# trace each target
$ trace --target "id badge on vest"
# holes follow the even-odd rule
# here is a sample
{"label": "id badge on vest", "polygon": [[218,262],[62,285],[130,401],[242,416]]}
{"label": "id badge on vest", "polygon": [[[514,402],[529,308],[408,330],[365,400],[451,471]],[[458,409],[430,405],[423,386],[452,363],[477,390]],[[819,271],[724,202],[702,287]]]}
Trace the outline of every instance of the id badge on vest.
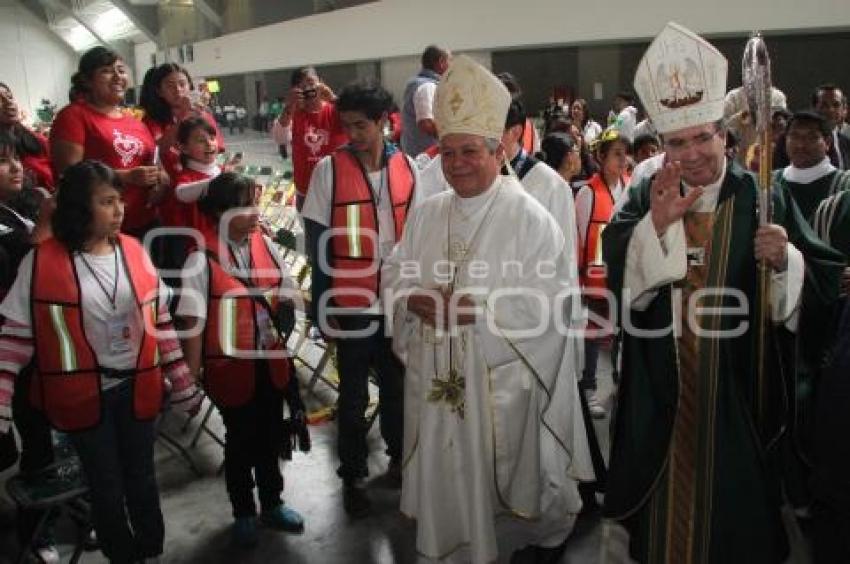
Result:
{"label": "id badge on vest", "polygon": [[131,337],[130,321],[128,313],[112,313],[107,322],[107,331],[110,354],[116,355],[131,352],[132,348]]}

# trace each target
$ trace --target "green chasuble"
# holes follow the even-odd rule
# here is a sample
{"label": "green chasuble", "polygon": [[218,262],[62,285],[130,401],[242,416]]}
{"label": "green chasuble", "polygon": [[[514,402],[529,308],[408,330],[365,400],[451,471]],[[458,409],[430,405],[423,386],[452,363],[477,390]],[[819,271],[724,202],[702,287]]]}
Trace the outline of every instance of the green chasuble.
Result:
{"label": "green chasuble", "polygon": [[812,224],[818,236],[826,243],[843,254],[850,261],[850,191],[843,191],[823,201],[818,207],[812,219]]}
{"label": "green chasuble", "polygon": [[850,171],[836,170],[810,183],[804,184],[789,181],[783,178],[781,169],[774,172],[774,184],[784,184],[793,197],[803,216],[811,224],[815,211],[823,200],[839,192],[850,189]]}
{"label": "green chasuble", "polygon": [[[620,521],[631,533],[630,555],[640,562],[677,564],[736,563],[775,564],[783,561],[788,548],[780,516],[780,448],[793,415],[793,373],[781,370],[780,329],[775,327],[768,351],[775,364],[762,382],[755,376],[755,338],[757,270],[752,243],[757,226],[757,191],[754,177],[735,163],[729,163],[713,217],[685,218],[689,246],[703,247],[696,271],[689,267],[686,278],[659,290],[646,311],[621,311],[631,322],[624,325],[622,372],[605,499],[605,516]],[[774,189],[774,223],[785,226],[790,241],[803,253],[806,265],[799,330],[806,331],[835,302],[843,261],[840,255],[819,241],[784,188]],[[737,315],[700,315],[698,325],[715,333],[748,326],[735,337],[697,336],[686,330],[677,338],[671,330],[674,313],[673,300],[689,295],[689,288],[733,288],[746,296],[750,307]],[[609,286],[621,300],[628,242],[636,225],[650,211],[649,178],[631,190],[628,201],[603,232],[603,255],[608,268]],[[699,304],[716,308],[741,306],[739,297],[711,296]]]}

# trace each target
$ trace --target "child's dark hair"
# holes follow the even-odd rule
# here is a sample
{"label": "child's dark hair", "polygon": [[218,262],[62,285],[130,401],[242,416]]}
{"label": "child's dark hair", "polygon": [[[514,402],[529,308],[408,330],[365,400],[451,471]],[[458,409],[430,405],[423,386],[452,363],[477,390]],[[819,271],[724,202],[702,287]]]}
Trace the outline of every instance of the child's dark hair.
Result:
{"label": "child's dark hair", "polygon": [[[189,140],[193,132],[197,129],[201,129],[206,132],[212,137],[216,137],[216,130],[205,118],[198,116],[185,118],[179,125],[177,132],[177,140],[180,145],[185,145]],[[181,164],[185,167],[188,163],[188,156],[181,152],[180,157]]]}
{"label": "child's dark hair", "polygon": [[66,168],[59,180],[56,198],[56,209],[51,218],[51,223],[54,237],[73,252],[82,251],[84,245],[91,235],[91,228],[93,220],[92,197],[95,187],[101,184],[108,184],[120,192],[124,189],[115,172],[98,160],[84,160]]}
{"label": "child's dark hair", "polygon": [[[37,221],[38,216],[43,198],[44,197],[41,192],[33,188],[29,175],[23,174],[23,186],[20,191],[14,194],[10,194],[8,199],[3,202],[24,217],[33,221]],[[13,137],[0,132],[0,157],[19,159],[20,154]]]}
{"label": "child's dark hair", "polygon": [[626,153],[632,154],[632,145],[628,138],[622,136],[618,133],[614,135],[612,134],[606,135],[603,133],[597,140],[595,144],[594,151],[598,162],[601,165],[612,148],[618,143],[622,144],[624,146]]}
{"label": "child's dark hair", "polygon": [[252,205],[255,181],[250,177],[234,172],[225,172],[210,181],[207,193],[198,202],[198,207],[201,212],[211,218],[217,220],[222,214],[231,209]]}

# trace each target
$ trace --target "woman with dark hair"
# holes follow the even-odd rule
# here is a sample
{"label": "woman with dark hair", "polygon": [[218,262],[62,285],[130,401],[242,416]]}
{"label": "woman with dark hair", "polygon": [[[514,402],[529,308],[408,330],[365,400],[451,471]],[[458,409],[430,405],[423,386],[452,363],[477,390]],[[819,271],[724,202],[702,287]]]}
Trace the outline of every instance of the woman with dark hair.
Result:
{"label": "woman with dark hair", "polygon": [[[166,63],[148,71],[145,76],[140,104],[145,112],[143,121],[150,131],[159,149],[163,165],[170,176],[174,176],[181,168],[177,136],[177,130],[180,123],[190,117],[203,117],[214,130],[219,153],[225,150],[224,138],[218,128],[214,117],[204,108],[199,99],[193,102],[192,95],[194,87],[187,70],[176,63]],[[171,212],[167,198],[162,207],[163,214],[167,216]],[[165,216],[165,223],[169,224]]]}
{"label": "woman with dark hair", "polygon": [[228,171],[210,182],[207,194],[199,201],[199,209],[215,227],[215,232],[207,234],[205,247],[189,255],[184,268],[183,290],[176,312],[191,336],[183,342],[191,372],[202,381],[207,394],[220,410],[226,430],[225,449],[225,481],[234,516],[233,535],[237,545],[248,547],[257,544],[257,511],[253,490],[256,483],[261,508],[260,521],[268,527],[289,532],[301,532],[304,528],[303,517],[281,501],[284,484],[279,464],[281,415],[285,389],[291,376],[285,340],[291,328],[276,322],[287,295],[294,291],[294,286],[273,243],[259,231],[258,191],[253,179]]}
{"label": "woman with dark hair", "polygon": [[550,123],[547,130],[547,135],[553,133],[563,133],[569,135],[577,146],[579,150],[580,167],[579,172],[574,175],[570,181],[570,185],[575,193],[588,182],[589,178],[598,171],[598,166],[581,133],[577,125],[570,118],[559,118]]}
{"label": "woman with dark hair", "polygon": [[[133,238],[119,233],[124,213],[120,180],[108,167],[96,161],[84,161],[68,167],[62,175],[57,196],[57,207],[52,219],[54,237],[46,240],[23,258],[18,275],[0,307],[4,320],[0,332],[0,390],[9,390],[18,372],[34,359],[36,400],[53,427],[68,433],[79,457],[90,489],[93,523],[103,552],[112,563],[130,564],[162,553],[164,529],[153,462],[154,419],[160,411],[166,379],[170,381],[172,405],[193,414],[198,409],[200,399],[183,358],[166,305],[166,291],[142,246]],[[0,394],[0,415],[8,411],[9,396]],[[8,421],[0,416],[0,432],[8,431]]]}
{"label": "woman with dark hair", "polygon": [[[608,302],[598,293],[607,289],[605,267],[601,257],[601,233],[615,213],[626,200],[629,177],[627,173],[628,157],[631,150],[630,142],[615,128],[608,128],[595,141],[596,157],[602,168],[576,194],[576,216],[579,233],[579,246],[580,250],[579,271],[581,285],[585,291],[585,303],[590,310],[603,319],[608,319]],[[585,337],[585,363],[584,374],[579,386],[585,393],[591,415],[596,418],[603,418],[608,413],[596,393],[597,388],[596,373],[599,345],[604,342],[610,342],[610,335],[594,336]],[[591,323],[588,328],[601,329]]]}
{"label": "woman with dark hair", "polygon": [[602,131],[602,126],[591,118],[588,105],[586,100],[582,98],[578,98],[572,104],[570,108],[570,115],[573,121],[579,128],[584,141],[588,145],[592,144]]}
{"label": "woman with dark hair", "polygon": [[581,172],[581,167],[580,149],[578,145],[571,135],[561,132],[555,132],[547,135],[540,144],[544,162],[561,175],[567,183],[571,186],[573,181]]}
{"label": "woman with dark hair", "polygon": [[19,157],[25,173],[29,176],[33,185],[45,188],[52,193],[54,189],[54,181],[53,172],[51,168],[49,148],[47,140],[44,136],[29,129],[21,123],[21,111],[10,88],[5,83],[0,83],[0,134],[12,141],[15,146],[15,152]]}
{"label": "woman with dark hair", "polygon": [[116,53],[104,47],[97,46],[87,51],[80,59],[78,72],[72,77],[71,102],[58,113],[51,130],[50,141],[54,173],[61,174],[69,166],[85,159],[97,159],[112,168],[124,187],[124,200],[126,207],[126,220],[122,227],[123,231],[139,238],[157,224],[157,205],[167,189],[169,180],[156,161],[156,150],[153,138],[145,125],[122,107],[128,83],[128,72],[124,62]]}

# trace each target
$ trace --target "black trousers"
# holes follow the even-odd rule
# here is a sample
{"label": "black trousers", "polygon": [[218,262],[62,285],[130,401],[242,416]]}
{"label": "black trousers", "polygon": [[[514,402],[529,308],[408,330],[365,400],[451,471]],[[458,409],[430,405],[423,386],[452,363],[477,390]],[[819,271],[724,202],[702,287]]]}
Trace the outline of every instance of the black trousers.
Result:
{"label": "black trousers", "polygon": [[253,491],[256,481],[261,509],[266,512],[280,504],[284,484],[279,461],[279,433],[283,407],[283,392],[272,385],[268,373],[268,363],[263,360],[256,360],[256,385],[254,397],[247,405],[234,408],[221,408],[221,412],[226,431],[225,444],[225,482],[235,518],[253,516],[257,514]]}
{"label": "black trousers", "polygon": [[[19,469],[24,476],[33,474],[53,463],[54,455],[51,428],[44,414],[32,406],[30,398],[30,389],[32,377],[32,367],[25,367],[16,379],[13,400],[13,420],[21,438]],[[19,540],[23,543],[27,543],[43,513],[39,510],[21,510],[18,515],[17,523]],[[52,523],[37,541],[37,545],[52,544]]]}
{"label": "black trousers", "polygon": [[132,380],[128,379],[117,386],[102,393],[102,420],[94,429],[69,433],[79,456],[90,489],[93,523],[103,552],[113,564],[133,563],[142,558],[156,557],[163,552],[164,526],[155,474],[153,451],[155,436],[154,421],[139,421],[134,416]]}
{"label": "black trousers", "polygon": [[373,322],[376,328],[369,337],[341,338],[337,340],[338,369],[339,373],[338,424],[338,455],[341,462],[337,474],[344,479],[362,478],[368,475],[367,463],[368,449],[366,438],[368,430],[365,415],[369,400],[368,387],[369,369],[374,369],[379,389],[379,409],[381,433],[387,445],[387,453],[391,458],[400,460],[402,453],[403,427],[403,388],[404,366],[391,350],[391,339],[384,336],[385,324],[382,317],[368,316],[341,316],[336,319],[343,331],[363,330]]}

